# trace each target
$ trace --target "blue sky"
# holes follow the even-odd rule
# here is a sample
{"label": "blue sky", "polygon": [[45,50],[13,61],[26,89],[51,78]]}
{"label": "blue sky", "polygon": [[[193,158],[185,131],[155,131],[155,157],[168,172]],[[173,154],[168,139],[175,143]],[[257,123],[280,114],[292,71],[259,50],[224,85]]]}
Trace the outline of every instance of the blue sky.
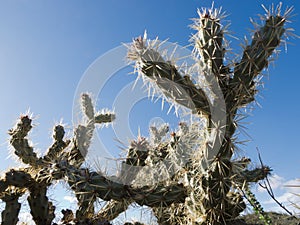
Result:
{"label": "blue sky", "polygon": [[[181,45],[188,45],[188,40],[193,31],[187,26],[191,24],[190,18],[197,17],[196,9],[200,7],[211,7],[211,1],[202,0],[174,1],[168,0],[138,1],[134,0],[122,1],[88,1],[78,0],[72,1],[2,0],[0,4],[0,99],[1,106],[0,115],[0,156],[3,160],[0,166],[2,172],[11,166],[16,165],[12,159],[8,159],[7,130],[13,126],[17,117],[28,109],[38,117],[35,121],[36,126],[30,136],[37,149],[43,152],[51,143],[51,127],[62,118],[71,131],[74,95],[77,87],[85,71],[97,58],[113,48],[130,41],[147,30],[150,38],[158,36],[162,40],[169,38],[169,42],[176,42]],[[257,162],[256,146],[260,149],[264,162],[272,167],[277,177],[274,181],[283,184],[299,177],[300,165],[299,130],[300,124],[299,87],[300,79],[298,70],[299,62],[298,56],[300,48],[299,39],[291,39],[287,53],[281,52],[278,59],[269,70],[270,76],[265,79],[265,89],[261,92],[262,98],[257,98],[262,108],[257,107],[246,120],[250,123],[247,131],[253,140],[243,147],[244,152]],[[269,5],[280,1],[224,1],[216,0],[215,7],[222,6],[228,15],[227,19],[231,21],[230,29],[233,35],[241,39],[245,35],[249,35],[248,29],[252,27],[248,17],[256,18],[258,13],[264,14],[261,4]],[[100,105],[111,108],[113,99],[113,92],[134,79],[133,75],[127,75],[129,70],[124,69],[117,74],[124,72],[124,77],[119,75],[115,77],[116,84],[103,89],[103,100]],[[299,34],[300,23],[299,19],[300,1],[284,1],[284,7],[294,5],[296,16],[292,18],[293,22],[290,26]],[[144,121],[142,106],[133,110],[135,121]],[[235,53],[241,53],[241,48],[237,45],[242,41],[232,39],[231,47]],[[280,196],[284,195],[287,189],[279,185],[278,192]],[[260,192],[261,198],[267,198]]]}

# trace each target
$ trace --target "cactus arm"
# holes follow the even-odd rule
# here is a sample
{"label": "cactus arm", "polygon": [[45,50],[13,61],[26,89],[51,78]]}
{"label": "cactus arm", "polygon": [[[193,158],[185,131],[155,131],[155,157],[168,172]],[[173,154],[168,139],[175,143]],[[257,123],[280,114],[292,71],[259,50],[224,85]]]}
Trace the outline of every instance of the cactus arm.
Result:
{"label": "cactus arm", "polygon": [[72,168],[72,166],[68,166],[67,177],[68,175],[68,182],[71,188],[77,193],[95,193],[100,198],[106,201],[113,200],[122,201],[122,199],[132,199],[137,203],[141,205],[154,206],[158,206],[162,204],[167,205],[171,204],[174,202],[184,202],[187,195],[185,187],[181,184],[173,183],[175,184],[165,185],[147,186],[140,188],[136,188],[113,181],[108,179],[104,176],[98,173],[94,172],[89,172],[87,169],[78,171],[76,168]]}
{"label": "cactus arm", "polygon": [[218,79],[220,86],[224,87],[228,78],[227,73],[229,73],[229,69],[223,64],[223,60],[225,53],[226,49],[223,47],[224,35],[226,31],[226,25],[224,28],[219,21],[226,16],[221,11],[216,9],[214,10],[210,9],[210,10],[205,9],[201,11],[198,9],[199,18],[193,19],[194,23],[191,27],[197,31],[190,40],[194,42],[194,51],[199,57],[202,64],[205,64],[208,69],[213,72]]}
{"label": "cactus arm", "polygon": [[146,38],[140,38],[135,39],[133,43],[129,48],[128,55],[127,54],[128,59],[134,61],[139,72],[141,74],[149,78],[156,83],[156,84],[167,98],[167,100],[175,101],[177,103],[193,110],[197,109],[195,110],[197,111],[192,113],[202,113],[206,115],[210,115],[209,102],[203,90],[196,87],[190,79],[188,75],[182,76],[174,65],[170,62],[165,60],[155,48],[151,46],[147,46],[146,42]]}
{"label": "cactus arm", "polygon": [[18,193],[13,193],[13,191],[12,191],[8,194],[3,195],[5,196],[1,196],[1,200],[5,202],[5,208],[2,212],[1,214],[2,218],[2,225],[16,225],[18,221],[19,221],[18,216],[21,206],[21,205],[18,201],[20,194]]}
{"label": "cactus arm", "polygon": [[55,212],[55,206],[53,206],[52,202],[49,201],[47,195],[46,196],[47,191],[47,187],[43,184],[37,183],[35,183],[35,185],[29,187],[30,194],[27,199],[31,210],[30,212],[32,216],[32,217],[36,224],[40,224],[51,225],[52,221],[55,217],[54,210]]}
{"label": "cactus arm", "polygon": [[242,106],[247,104],[253,101],[256,93],[255,86],[255,78],[260,74],[263,69],[268,67],[269,58],[278,46],[280,45],[282,36],[286,32],[284,27],[286,20],[285,16],[278,15],[269,15],[265,20],[265,24],[257,30],[254,34],[252,38],[251,44],[246,46],[241,60],[234,68],[234,76],[231,83],[236,90],[236,99],[238,102],[238,106]]}
{"label": "cactus arm", "polygon": [[105,123],[109,123],[113,122],[114,119],[115,121],[116,116],[115,118],[115,114],[111,113],[101,113],[97,114],[94,118],[95,123],[100,124]]}
{"label": "cactus arm", "polygon": [[129,189],[129,191],[131,198],[135,200],[134,201],[140,205],[144,205],[152,207],[165,206],[172,205],[170,204],[177,203],[182,203],[184,202],[186,197],[187,197],[187,191],[185,187],[181,184],[175,183],[168,185],[162,184],[155,187],[148,187],[146,186],[141,188],[133,189]]}
{"label": "cactus arm", "polygon": [[[82,110],[85,114],[88,119],[87,123],[84,125],[80,125],[75,129],[73,141],[73,146],[70,152],[65,154],[66,164],[62,167],[74,167],[73,169],[79,173],[81,173],[77,171],[83,172],[79,169],[85,160],[85,156],[88,151],[95,127],[95,123],[99,124],[112,122],[115,118],[115,115],[111,113],[100,113],[95,116],[93,104],[91,99],[89,95],[83,94],[81,97]],[[76,218],[81,219],[94,215],[94,203],[96,200],[96,196],[91,188],[88,192],[81,193],[81,191],[76,191],[75,195],[78,201],[78,208],[76,212]],[[74,178],[74,174],[67,173],[66,175],[67,179],[71,180]],[[66,174],[60,174],[59,168],[57,172],[58,176],[63,176]]]}
{"label": "cactus arm", "polygon": [[83,160],[87,153],[93,134],[95,128],[94,117],[95,115],[94,108],[91,97],[87,94],[85,93],[81,95],[81,104],[82,110],[85,115],[87,119],[87,122],[83,125],[79,125],[75,131],[74,134],[75,138],[74,139],[74,144],[79,150],[83,158],[82,160]]}
{"label": "cactus arm", "polygon": [[17,170],[11,169],[11,170],[5,173],[5,177],[3,181],[4,182],[6,183],[6,186],[14,186],[20,188],[26,188],[31,185],[30,184],[34,182],[34,181],[31,176],[27,171],[21,170]]}
{"label": "cactus arm", "polygon": [[255,182],[255,183],[261,180],[263,180],[269,175],[270,175],[271,170],[269,167],[265,166],[261,167],[260,167],[250,170],[247,169],[243,170],[236,174],[236,176],[234,179],[236,182],[241,184]]}
{"label": "cactus arm", "polygon": [[83,93],[81,96],[81,105],[82,111],[88,119],[88,121],[87,126],[91,126],[91,130],[93,127],[93,126],[95,123],[100,124],[105,123],[109,123],[113,122],[114,119],[115,121],[115,114],[110,112],[105,112],[103,109],[103,112],[98,112],[96,113],[95,111],[93,102],[91,98],[88,93]]}
{"label": "cactus arm", "polygon": [[85,159],[85,157],[88,151],[95,127],[95,124],[110,123],[115,119],[115,114],[111,113],[95,113],[93,103],[91,98],[88,94],[84,93],[81,96],[81,102],[82,112],[86,115],[87,121],[82,125],[78,125],[74,132],[73,145],[72,150],[65,156],[69,161],[73,165],[77,165],[78,169],[81,166]]}
{"label": "cactus arm", "polygon": [[21,116],[20,120],[17,124],[15,128],[9,130],[9,135],[11,136],[10,143],[14,148],[15,149],[14,153],[21,159],[23,163],[28,164],[34,167],[36,167],[41,163],[37,155],[33,150],[32,146],[30,146],[30,145],[27,138],[26,137],[31,129],[32,127],[31,122],[33,121],[27,116]]}
{"label": "cactus arm", "polygon": [[53,137],[54,141],[54,142],[50,148],[48,150],[44,158],[47,161],[53,161],[59,158],[65,148],[69,145],[70,141],[69,140],[65,141],[63,139],[65,133],[64,128],[62,125],[58,125],[54,127]]}
{"label": "cactus arm", "polygon": [[191,80],[189,76],[181,76],[177,70],[175,66],[170,63],[166,62],[146,62],[144,67],[142,68],[142,72],[147,76],[154,80],[165,95],[171,97],[177,103],[193,110],[196,109],[197,114],[203,113],[206,115],[210,115],[209,102],[203,90],[196,87]]}

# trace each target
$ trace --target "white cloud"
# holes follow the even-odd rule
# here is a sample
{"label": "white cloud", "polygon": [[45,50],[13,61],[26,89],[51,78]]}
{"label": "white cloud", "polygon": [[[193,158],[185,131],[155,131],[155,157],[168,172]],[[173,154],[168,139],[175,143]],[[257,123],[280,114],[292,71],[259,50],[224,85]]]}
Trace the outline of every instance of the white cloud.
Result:
{"label": "white cloud", "polygon": [[[273,190],[281,189],[284,188],[285,180],[284,178],[276,174],[273,175],[268,178],[268,179]],[[257,190],[257,191],[261,192],[265,192],[265,189],[259,186]]]}

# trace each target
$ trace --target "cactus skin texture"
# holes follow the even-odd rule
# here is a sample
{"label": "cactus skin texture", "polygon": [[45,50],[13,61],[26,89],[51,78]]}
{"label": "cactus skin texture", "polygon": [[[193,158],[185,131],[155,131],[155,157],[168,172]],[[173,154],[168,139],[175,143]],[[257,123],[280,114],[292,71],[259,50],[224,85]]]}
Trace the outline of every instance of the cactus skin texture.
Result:
{"label": "cactus skin texture", "polygon": [[21,205],[18,201],[20,194],[18,193],[14,193],[14,191],[12,189],[11,192],[9,194],[5,195],[5,194],[2,196],[1,200],[5,202],[5,208],[2,212],[1,214],[2,218],[2,223],[0,224],[7,225],[15,225],[19,221],[18,216],[21,206]]}
{"label": "cactus skin texture", "polygon": [[[237,144],[235,135],[238,123],[238,110],[254,101],[257,90],[257,78],[268,65],[270,57],[279,45],[286,32],[285,23],[293,8],[288,8],[284,14],[280,14],[281,4],[276,9],[272,8],[263,19],[263,25],[257,26],[250,44],[246,44],[240,61],[225,65],[226,43],[224,37],[227,28],[221,25],[221,21],[224,16],[219,9],[203,9],[198,11],[199,16],[192,26],[196,31],[191,40],[194,45],[193,56],[198,75],[203,75],[209,84],[211,76],[215,78],[221,90],[226,106],[223,140],[209,140],[209,135],[214,131],[218,131],[218,124],[214,123],[210,100],[205,92],[190,74],[179,70],[175,62],[166,59],[158,50],[159,42],[147,40],[146,36],[135,39],[128,49],[128,58],[135,63],[138,74],[153,83],[166,99],[176,106],[191,109],[191,115],[201,119],[205,125],[196,120],[189,124],[181,122],[175,132],[171,132],[167,124],[150,127],[150,139],[140,136],[129,144],[126,158],[121,163],[120,175],[109,177],[100,172],[91,171],[83,166],[96,125],[113,121],[116,116],[112,113],[96,113],[92,100],[88,94],[82,94],[81,100],[82,110],[85,117],[84,122],[75,128],[73,138],[69,140],[64,139],[65,132],[62,124],[56,125],[53,130],[53,143],[42,158],[37,156],[27,138],[32,126],[32,119],[27,115],[22,115],[14,128],[9,131],[10,143],[14,148],[14,152],[27,167],[8,170],[0,180],[0,198],[5,204],[5,208],[2,212],[2,225],[17,224],[21,205],[17,200],[27,192],[31,216],[36,224],[51,225],[55,216],[55,207],[47,196],[47,189],[58,180],[64,180],[75,194],[78,204],[76,213],[66,209],[62,210],[63,217],[59,224],[76,224],[107,225],[133,203],[150,207],[160,225],[187,224],[219,225],[229,223],[237,217],[246,207],[243,193],[248,193],[254,203],[255,198],[250,194],[249,184],[263,179],[272,172],[267,165],[249,170],[250,158],[233,159]],[[99,199],[107,201],[106,205],[97,212],[93,205]],[[214,142],[220,141],[220,147],[213,158],[210,154],[213,150]],[[140,225],[140,222],[128,222],[124,224]],[[179,91],[170,88],[170,83],[174,84]],[[179,93],[186,93],[185,98]],[[262,215],[262,210],[256,206]]]}

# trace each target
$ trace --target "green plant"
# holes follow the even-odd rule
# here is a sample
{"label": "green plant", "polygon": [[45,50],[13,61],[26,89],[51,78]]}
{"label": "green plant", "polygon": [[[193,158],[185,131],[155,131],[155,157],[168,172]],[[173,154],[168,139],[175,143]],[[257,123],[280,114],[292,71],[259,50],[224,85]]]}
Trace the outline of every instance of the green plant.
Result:
{"label": "green plant", "polygon": [[[190,124],[182,122],[175,132],[170,132],[167,125],[150,128],[150,139],[139,137],[130,143],[126,158],[122,163],[122,169],[119,176],[109,177],[100,172],[91,171],[83,166],[96,124],[112,122],[115,116],[111,113],[103,114],[96,113],[90,97],[86,94],[82,94],[82,108],[86,118],[85,123],[74,128],[74,137],[70,140],[64,140],[64,127],[60,125],[55,126],[53,136],[54,142],[44,157],[38,157],[28,142],[27,136],[32,127],[32,119],[26,115],[22,115],[15,128],[10,130],[10,143],[15,149],[15,153],[28,167],[8,170],[0,181],[0,198],[7,204],[2,214],[2,225],[16,224],[20,206],[17,199],[26,192],[29,192],[28,200],[33,220],[38,224],[51,224],[55,215],[55,208],[47,196],[47,189],[54,181],[65,180],[74,192],[78,201],[78,208],[75,214],[69,210],[63,210],[62,224],[107,224],[134,203],[151,207],[159,224],[224,224],[233,220],[246,208],[241,190],[245,190],[249,183],[264,179],[271,172],[267,166],[248,170],[250,159],[246,158],[237,159],[233,157],[237,143],[235,135],[238,125],[240,111],[255,100],[259,77],[263,69],[267,68],[271,56],[282,41],[288,30],[284,26],[293,8],[289,8],[281,15],[281,5],[268,11],[266,16],[262,17],[262,25],[256,25],[250,44],[246,41],[241,59],[232,63],[226,64],[225,56],[227,51],[224,36],[227,32],[220,20],[225,16],[219,9],[198,10],[199,18],[195,19],[192,27],[197,31],[190,41],[195,45],[192,57],[195,64],[186,70],[181,70],[175,62],[166,58],[159,50],[162,42],[147,40],[146,36],[135,39],[128,49],[128,58],[134,62],[139,75],[152,84],[165,98],[177,107],[188,108],[193,120]],[[99,198],[108,202],[99,212],[95,212],[94,203]],[[213,116],[220,107],[218,120]],[[200,86],[204,79],[207,87]],[[212,93],[205,91],[209,87]]]}
{"label": "green plant", "polygon": [[265,225],[273,224],[272,223],[272,221],[270,217],[265,213],[263,208],[252,192],[249,187],[245,187],[244,190],[245,188],[244,194],[248,201],[249,201],[255,212],[259,217],[259,219],[263,221]]}

